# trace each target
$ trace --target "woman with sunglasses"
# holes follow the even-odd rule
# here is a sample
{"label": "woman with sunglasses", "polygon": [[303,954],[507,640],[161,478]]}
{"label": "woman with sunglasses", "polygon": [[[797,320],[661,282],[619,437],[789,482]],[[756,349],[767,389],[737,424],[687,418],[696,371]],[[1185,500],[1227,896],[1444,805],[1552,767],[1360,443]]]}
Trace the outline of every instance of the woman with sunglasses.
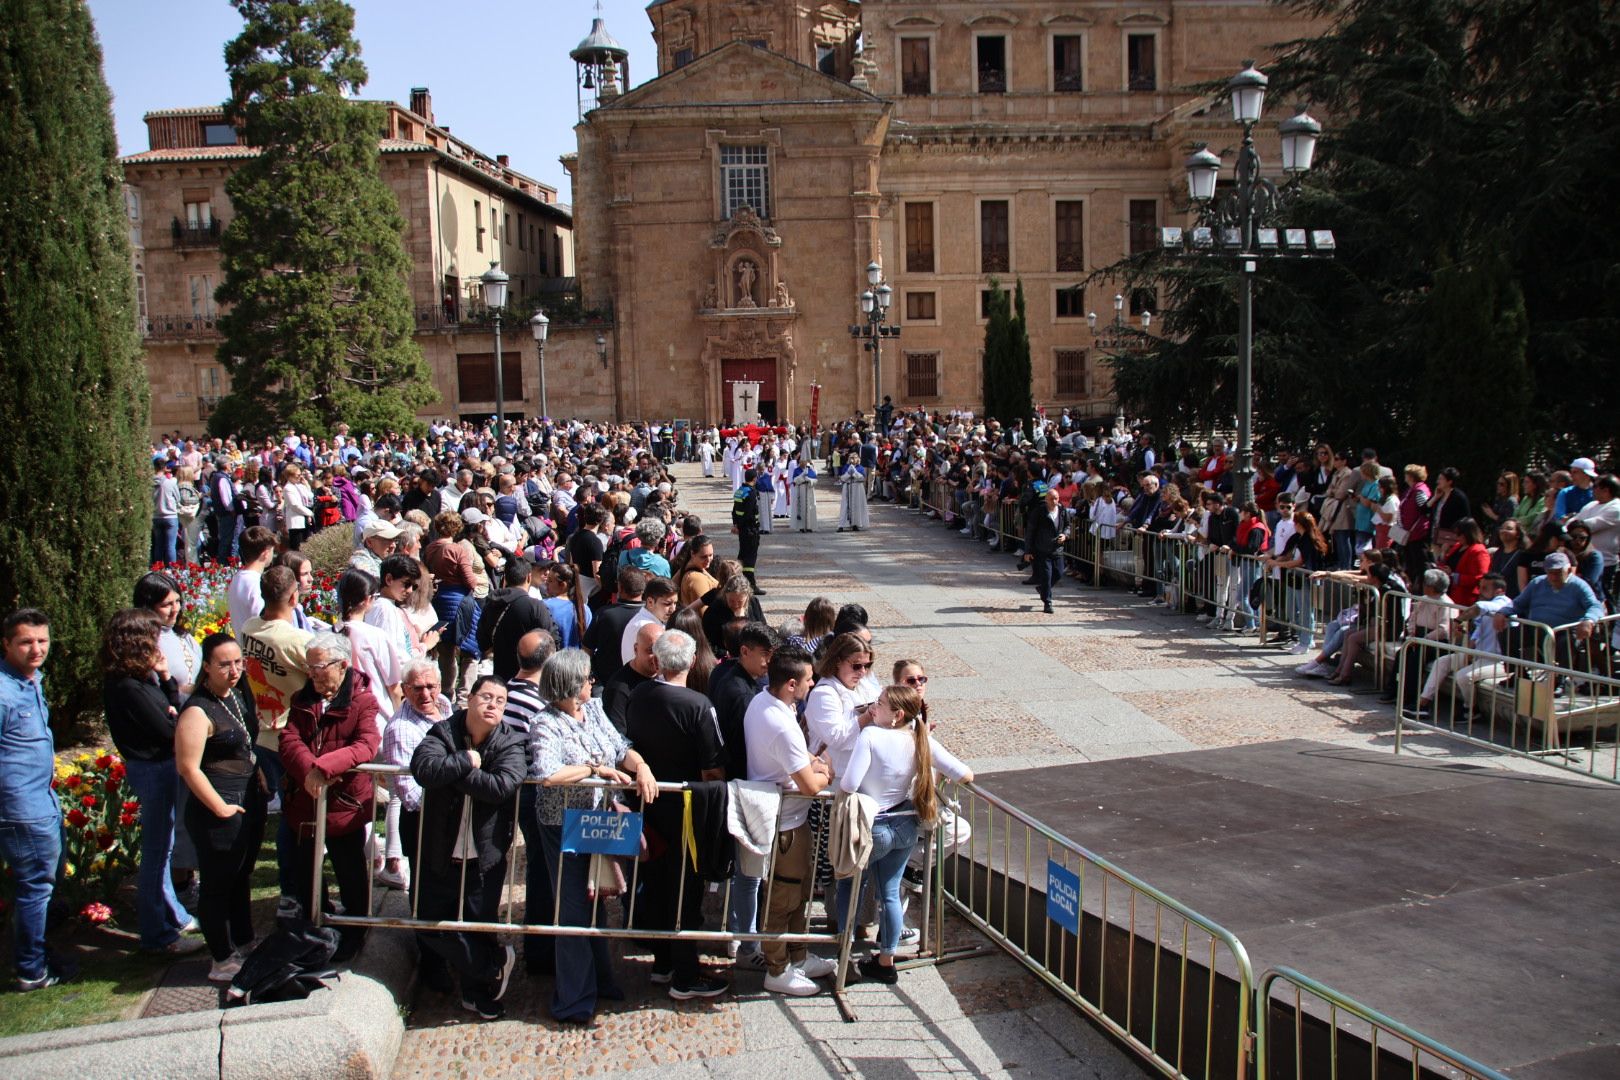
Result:
{"label": "woman with sunglasses", "polygon": [[922,722],[931,730],[933,725],[929,717],[926,699],[926,688],[929,680],[922,665],[917,661],[910,659],[900,659],[894,663],[892,673],[893,684],[909,687],[916,690],[922,700],[921,707]]}
{"label": "woman with sunglasses", "polygon": [[871,699],[861,700],[857,691],[873,667],[875,657],[869,643],[856,633],[845,633],[837,636],[828,644],[817,666],[818,680],[806,699],[805,716],[809,745],[814,755],[826,754],[835,777],[842,774],[853,751],[855,738],[862,726],[869,723]]}

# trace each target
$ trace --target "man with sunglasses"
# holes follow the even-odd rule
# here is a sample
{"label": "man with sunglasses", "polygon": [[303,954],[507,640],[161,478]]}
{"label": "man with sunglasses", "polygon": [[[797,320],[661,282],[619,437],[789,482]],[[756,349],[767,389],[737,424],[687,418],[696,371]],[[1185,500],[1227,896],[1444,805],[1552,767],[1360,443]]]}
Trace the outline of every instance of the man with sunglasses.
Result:
{"label": "man with sunglasses", "polygon": [[438,630],[432,630],[418,638],[412,634],[408,620],[401,609],[418,587],[421,565],[414,556],[395,554],[381,561],[380,588],[365,616],[365,622],[382,630],[389,636],[402,656],[414,660],[425,658],[436,647],[440,636]]}

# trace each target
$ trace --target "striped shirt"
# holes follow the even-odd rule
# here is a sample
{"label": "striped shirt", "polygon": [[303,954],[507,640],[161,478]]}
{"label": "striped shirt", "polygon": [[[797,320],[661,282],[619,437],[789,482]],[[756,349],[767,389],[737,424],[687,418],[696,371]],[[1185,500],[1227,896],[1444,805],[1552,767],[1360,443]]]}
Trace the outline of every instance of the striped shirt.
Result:
{"label": "striped shirt", "polygon": [[522,732],[528,732],[532,719],[543,710],[546,704],[541,698],[538,683],[521,678],[514,678],[507,683],[508,698],[503,718],[504,723]]}

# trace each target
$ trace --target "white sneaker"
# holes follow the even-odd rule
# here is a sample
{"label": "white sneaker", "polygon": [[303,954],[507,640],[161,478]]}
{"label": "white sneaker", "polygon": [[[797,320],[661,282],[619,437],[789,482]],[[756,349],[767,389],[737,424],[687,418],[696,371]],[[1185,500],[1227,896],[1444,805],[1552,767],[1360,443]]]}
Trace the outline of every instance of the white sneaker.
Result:
{"label": "white sneaker", "polygon": [[403,890],[407,888],[408,882],[406,877],[402,872],[386,870],[386,866],[382,869],[377,870],[374,876],[376,883],[392,889]]}
{"label": "white sneaker", "polygon": [[921,937],[921,933],[920,928],[914,927],[906,927],[901,932],[898,943],[901,946],[907,946],[919,944]]}
{"label": "white sneaker", "polygon": [[230,983],[241,969],[243,961],[239,955],[234,953],[222,961],[213,961],[207,976],[209,982]]}
{"label": "white sneaker", "polygon": [[1298,642],[1289,649],[1290,654],[1295,655],[1303,655],[1308,652],[1313,651],[1314,647],[1303,642]]}
{"label": "white sneaker", "polygon": [[837,969],[836,964],[830,960],[812,953],[798,966],[798,970],[808,978],[815,979],[829,977],[835,974]]}
{"label": "white sneaker", "polygon": [[735,940],[727,941],[726,949],[728,958],[735,960],[739,954],[740,942]]}
{"label": "white sneaker", "polygon": [[740,970],[761,971],[768,971],[769,964],[762,951],[757,948],[751,951],[739,953],[735,960],[735,968]]}
{"label": "white sneaker", "polygon": [[282,804],[280,794],[273,795],[267,804],[266,809],[266,814],[279,814],[282,809]]}
{"label": "white sneaker", "polygon": [[1213,617],[1206,614],[1200,614],[1195,621],[1200,625],[1208,625]]}
{"label": "white sneaker", "polygon": [[767,991],[790,996],[807,997],[820,993],[820,986],[791,965],[781,975],[767,975],[763,984]]}

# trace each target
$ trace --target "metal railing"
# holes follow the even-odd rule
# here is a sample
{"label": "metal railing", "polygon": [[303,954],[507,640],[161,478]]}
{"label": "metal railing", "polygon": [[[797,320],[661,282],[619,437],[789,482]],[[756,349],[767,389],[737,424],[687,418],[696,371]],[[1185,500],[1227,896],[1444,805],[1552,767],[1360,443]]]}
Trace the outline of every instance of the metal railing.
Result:
{"label": "metal railing", "polygon": [[[666,847],[659,857],[679,859],[681,866],[661,872],[678,878],[674,912],[659,918],[677,929],[651,929],[637,923],[637,906],[647,857],[590,856],[614,861],[626,874],[614,925],[603,893],[592,893],[588,923],[563,923],[563,889],[554,887],[550,911],[533,911],[525,894],[523,918],[516,918],[515,886],[529,877],[527,861],[541,856],[514,841],[506,850],[498,900],[488,905],[487,883],[480,882],[474,906],[490,906],[493,919],[419,918],[420,889],[411,889],[409,917],[380,914],[373,875],[366,873],[365,914],[323,912],[321,867],[326,845],[327,787],[322,787],[316,799],[314,834],[315,865],[312,892],[307,899],[313,923],[338,927],[380,927],[431,932],[467,932],[691,942],[745,942],[833,946],[839,952],[833,993],[846,1020],[856,1018],[844,997],[862,876],[857,868],[851,880],[851,915],[840,933],[834,930],[794,932],[766,932],[764,926],[777,882],[775,871],[780,844],[771,843],[759,882],[756,931],[685,929],[690,904],[702,905],[708,890],[692,865],[701,840],[694,834],[692,815],[683,813],[679,841],[663,837]],[[635,786],[594,780],[555,785],[532,779],[519,784],[512,796],[513,821],[520,821],[524,789],[589,791],[599,797],[636,790]],[[791,800],[818,803],[826,808],[820,828],[809,835],[812,876],[825,829],[830,825],[831,791],[812,796],[783,794],[782,807]],[[468,864],[478,858],[460,859],[454,910],[459,915],[468,907]],[[418,830],[415,850],[410,852],[412,877],[442,870],[421,864],[423,836],[428,831],[425,820]],[[370,763],[355,770],[382,779],[409,773],[408,768]],[[732,891],[739,878],[736,873],[727,878],[719,906],[723,920],[732,909]],[[692,784],[659,782],[660,798],[684,797]],[[568,851],[559,850],[553,882],[562,884]],[[462,814],[470,818],[475,800],[463,795]],[[378,799],[373,804],[373,832],[382,806]],[[831,925],[833,908],[830,894],[824,904]],[[524,869],[519,873],[518,850],[523,850]],[[779,836],[782,811],[779,807],[775,835]]]}
{"label": "metal railing", "polygon": [[171,225],[172,246],[176,248],[201,248],[218,246],[222,231],[221,223],[216,219],[192,222],[174,218]]}
{"label": "metal railing", "polygon": [[[1025,965],[1045,983],[1169,1077],[1209,1077],[1218,1055],[1231,1057],[1237,1078],[1247,1077],[1251,1048],[1250,1012],[1254,974],[1245,948],[1233,933],[975,784],[945,786],[972,830],[965,846],[939,858],[938,890],[945,903]],[[1072,876],[1073,932],[1047,916],[1052,874]]]}
{"label": "metal railing", "polygon": [[202,340],[220,337],[217,314],[211,312],[204,314],[186,313],[149,315],[140,320],[141,337],[151,340]]}
{"label": "metal railing", "polygon": [[[1289,967],[1273,967],[1264,972],[1259,983],[1257,1010],[1257,1076],[1269,1080],[1278,1080],[1291,1074],[1296,1080],[1326,1076],[1336,1080],[1347,1076],[1390,1077],[1405,1075],[1417,1080],[1441,1065],[1447,1075],[1467,1080],[1508,1080],[1502,1073],[1483,1065],[1417,1031]],[[1292,988],[1292,1024],[1279,1025],[1272,1015],[1274,988],[1280,983]],[[1308,1058],[1318,1064],[1307,1072],[1307,1045],[1326,1043],[1327,1073],[1320,1071],[1320,1050]],[[1359,1031],[1348,1031],[1354,1042],[1343,1040],[1345,1016],[1358,1021],[1369,1032],[1364,1039]],[[1306,1001],[1325,1007],[1326,1017],[1307,1016]],[[1292,1056],[1292,1073],[1283,1055]]]}

